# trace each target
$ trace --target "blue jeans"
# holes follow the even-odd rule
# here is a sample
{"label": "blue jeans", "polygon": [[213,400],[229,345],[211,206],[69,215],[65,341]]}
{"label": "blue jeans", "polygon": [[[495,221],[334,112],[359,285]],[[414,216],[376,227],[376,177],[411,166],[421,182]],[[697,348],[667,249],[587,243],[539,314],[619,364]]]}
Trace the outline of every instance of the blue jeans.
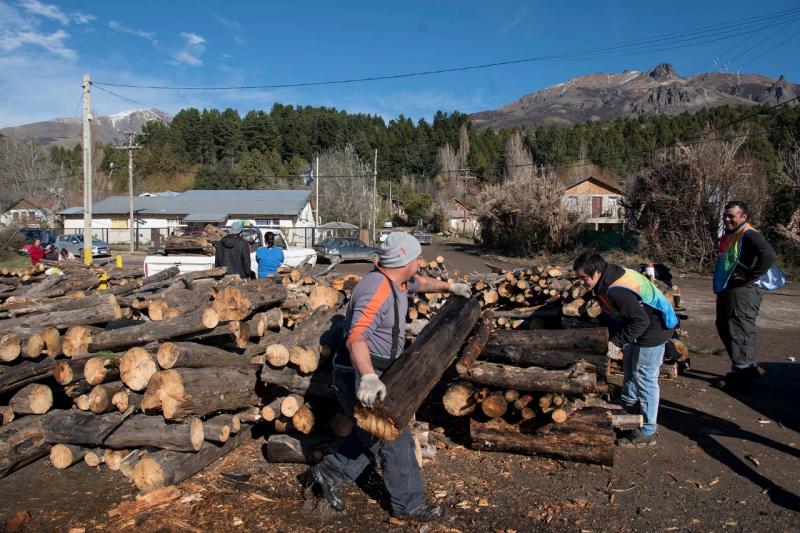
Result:
{"label": "blue jeans", "polygon": [[660,391],[658,378],[665,351],[665,344],[653,347],[643,347],[632,343],[623,347],[623,361],[624,377],[621,400],[630,405],[640,402],[643,419],[642,433],[649,436],[656,432],[657,424],[657,416]]}
{"label": "blue jeans", "polygon": [[[328,474],[339,482],[356,480],[370,463],[367,451],[380,458],[384,485],[390,498],[390,502],[394,512],[414,511],[424,503],[424,487],[414,450],[413,438],[409,427],[405,427],[398,438],[392,442],[380,440],[355,426],[353,430],[340,445],[338,450],[322,459],[321,466]],[[356,403],[356,372],[336,370],[334,374],[337,398],[346,415],[352,416]]]}

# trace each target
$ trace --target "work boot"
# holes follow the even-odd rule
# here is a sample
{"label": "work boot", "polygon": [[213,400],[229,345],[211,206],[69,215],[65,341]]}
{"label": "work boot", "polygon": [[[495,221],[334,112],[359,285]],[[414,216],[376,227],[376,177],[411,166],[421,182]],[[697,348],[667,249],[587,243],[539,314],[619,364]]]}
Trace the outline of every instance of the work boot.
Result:
{"label": "work boot", "polygon": [[633,448],[655,446],[657,439],[656,432],[651,435],[646,435],[638,428],[633,430],[625,437],[618,438],[615,445],[625,448]]}
{"label": "work boot", "polygon": [[338,492],[338,483],[324,468],[321,463],[311,469],[310,473],[311,479],[321,491],[325,499],[333,509],[339,512],[345,512],[345,505]]}
{"label": "work boot", "polygon": [[440,519],[443,515],[443,510],[441,506],[424,503],[416,509],[412,511],[402,511],[394,512],[393,517],[404,520],[411,520],[423,522],[430,522]]}
{"label": "work boot", "polygon": [[719,388],[728,393],[743,393],[748,392],[753,381],[761,376],[761,372],[756,366],[744,368],[736,368],[714,383]]}

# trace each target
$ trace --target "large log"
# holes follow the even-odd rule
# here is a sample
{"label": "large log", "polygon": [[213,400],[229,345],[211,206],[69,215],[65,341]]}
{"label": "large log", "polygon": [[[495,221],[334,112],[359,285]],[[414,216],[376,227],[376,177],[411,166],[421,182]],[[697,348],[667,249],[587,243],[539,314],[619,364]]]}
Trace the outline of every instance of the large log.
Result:
{"label": "large log", "polygon": [[212,305],[219,315],[221,321],[238,320],[243,320],[256,310],[276,305],[285,300],[287,296],[286,288],[281,285],[273,285],[267,286],[261,285],[251,286],[245,285],[237,287],[226,287],[216,295]]}
{"label": "large log", "polygon": [[532,454],[541,454],[576,461],[607,465],[613,465],[614,443],[614,432],[612,428],[612,417],[610,412],[601,408],[586,408],[574,413],[562,424],[549,424],[536,428],[531,423],[531,429],[527,428],[527,421],[514,426],[500,419],[496,419],[483,423],[474,419],[470,419],[470,432],[473,448],[490,451],[505,451]]}
{"label": "large log", "polygon": [[[537,367],[545,369],[565,369],[582,360],[591,363],[596,369],[599,376],[606,376],[608,372],[608,361],[605,354],[589,354],[579,351],[568,351],[548,350],[526,351],[511,347],[507,351],[495,345],[490,353],[487,349],[484,353],[485,357],[493,361],[507,362],[517,366],[526,367]],[[516,332],[514,329],[507,332]]]}
{"label": "large log", "polygon": [[103,331],[103,329],[95,326],[89,326],[77,325],[69,328],[63,336],[62,347],[63,354],[68,357],[73,357],[83,355],[88,353],[88,349],[94,335]]}
{"label": "large log", "polygon": [[89,412],[73,409],[71,410],[53,410],[41,417],[42,430],[47,440],[52,443],[79,444],[91,446],[100,446],[104,440],[125,418],[125,414],[116,412],[97,415]]}
{"label": "large log", "polygon": [[191,418],[182,423],[168,423],[160,416],[154,416],[136,415],[127,420],[108,437],[103,443],[104,447],[119,449],[127,449],[143,447],[152,447],[183,452],[196,452],[201,448],[204,438],[203,422],[198,418]]}
{"label": "large log", "polygon": [[11,472],[28,464],[48,454],[51,446],[42,430],[42,416],[27,416],[4,425],[0,429],[0,479]]}
{"label": "large log", "polygon": [[116,287],[109,289],[109,292],[115,295],[120,296],[131,293],[143,287],[153,284],[157,284],[178,275],[180,271],[179,267],[173,266],[153,275],[143,278],[140,284],[132,284]]}
{"label": "large log", "polygon": [[42,356],[36,360],[26,361],[22,361],[16,364],[8,366],[4,365],[0,365],[0,394],[2,394],[19,389],[30,383],[39,381],[51,375],[56,361],[51,358]]}
{"label": "large log", "polygon": [[238,355],[234,352],[211,346],[190,342],[164,342],[158,347],[157,358],[158,364],[162,369],[183,368],[229,367],[249,364],[249,358]]}
{"label": "large log", "polygon": [[241,431],[234,436],[228,439],[226,443],[220,446],[205,441],[200,450],[194,453],[185,453],[163,450],[144,456],[134,467],[133,481],[142,492],[147,492],[180,482],[195,474],[234,449],[252,438],[250,431]]}
{"label": "large log", "polygon": [[66,329],[73,325],[102,324],[121,318],[122,312],[118,304],[106,302],[89,308],[47,312],[41,314],[29,315],[0,321],[0,331],[9,331],[17,328],[36,327],[52,327],[60,329]]}
{"label": "large log", "polygon": [[219,321],[217,313],[212,308],[204,308],[183,316],[156,322],[149,322],[113,330],[104,331],[93,335],[88,350],[95,352],[103,350],[121,349],[144,344],[149,342],[169,339],[178,336],[201,332],[215,328]]}
{"label": "large log", "polygon": [[555,351],[578,352],[589,354],[606,354],[608,342],[608,333],[606,328],[587,328],[585,329],[561,329],[549,330],[545,329],[533,330],[501,330],[494,332],[484,350],[485,355],[496,356],[514,354],[524,354],[528,352],[540,352]]}
{"label": "large log", "polygon": [[197,333],[179,337],[181,339],[202,340],[230,346],[234,348],[243,349],[249,344],[250,333],[247,323],[239,321],[230,321],[218,324],[215,328]]}
{"label": "large log", "polygon": [[302,435],[273,434],[268,437],[266,444],[266,452],[267,460],[271,463],[289,463],[312,464],[317,462],[327,454],[336,450],[342,439],[334,435],[326,434]]}
{"label": "large log", "polygon": [[11,397],[8,404],[13,410],[16,415],[43,414],[50,410],[53,404],[53,394],[51,389],[47,385],[35,383],[32,383],[25,386]]}
{"label": "large log", "polygon": [[47,313],[55,311],[63,311],[89,308],[98,305],[106,303],[117,303],[116,298],[113,294],[100,293],[78,298],[58,298],[48,299],[44,301],[31,303],[27,305],[9,309],[6,314],[11,317],[17,317],[28,314],[36,314]]}
{"label": "large log", "polygon": [[202,416],[218,411],[231,411],[258,404],[258,399],[255,393],[258,365],[247,367],[228,368],[174,369],[157,372],[151,379],[142,402],[142,408],[146,413],[161,410],[165,418],[171,420],[183,420],[192,416]]}
{"label": "large log", "polygon": [[173,292],[151,301],[148,307],[148,315],[151,320],[158,321],[186,314],[196,310],[208,304],[209,300],[209,295],[203,291],[188,290],[184,289]]}
{"label": "large log", "polygon": [[385,440],[395,440],[451,363],[480,316],[480,308],[477,298],[451,297],[412,344],[381,377],[387,389],[387,397],[372,408],[356,406],[355,417],[359,427]]}
{"label": "large log", "polygon": [[461,379],[489,386],[514,389],[520,391],[558,392],[574,394],[583,394],[595,392],[597,384],[597,376],[592,365],[582,362],[575,363],[572,367],[564,370],[548,370],[535,367],[521,368],[486,362],[477,362],[467,373],[458,375]]}

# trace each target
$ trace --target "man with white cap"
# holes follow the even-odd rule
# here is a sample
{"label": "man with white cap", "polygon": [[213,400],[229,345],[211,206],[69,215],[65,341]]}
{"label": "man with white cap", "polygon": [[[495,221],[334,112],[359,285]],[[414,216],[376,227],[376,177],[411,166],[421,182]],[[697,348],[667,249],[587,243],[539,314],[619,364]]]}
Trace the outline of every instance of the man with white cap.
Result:
{"label": "man with white cap", "polygon": [[[334,382],[338,401],[348,416],[352,416],[356,401],[371,408],[377,400],[383,400],[388,392],[379,377],[404,350],[405,328],[409,292],[433,292],[448,291],[456,296],[471,297],[468,284],[443,281],[418,275],[418,259],[422,248],[416,238],[406,232],[392,232],[381,246],[380,259],[374,270],[366,275],[354,289],[346,312],[343,341],[334,358]],[[411,432],[407,426],[395,442],[383,441],[356,427],[343,442],[337,452],[328,455],[310,471],[311,479],[336,511],[345,512],[345,505],[338,493],[338,485],[344,481],[355,481],[370,463],[367,451],[380,457],[384,484],[389,496],[393,517],[430,522],[441,517],[442,507],[427,504],[424,499],[424,487],[415,455]]]}

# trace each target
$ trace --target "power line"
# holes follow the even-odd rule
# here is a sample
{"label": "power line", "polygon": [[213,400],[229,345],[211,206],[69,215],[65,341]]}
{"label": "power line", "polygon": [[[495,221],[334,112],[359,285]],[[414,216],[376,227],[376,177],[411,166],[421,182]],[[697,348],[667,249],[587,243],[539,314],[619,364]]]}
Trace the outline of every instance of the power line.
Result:
{"label": "power line", "polygon": [[[640,49],[637,53],[645,53],[698,45],[733,38],[763,30],[765,23],[776,21],[783,25],[789,19],[800,15],[800,9],[795,8],[765,15],[687,30],[665,34],[655,37],[622,42],[614,44],[568,52],[479,64],[394,74],[370,76],[332,80],[256,85],[228,86],[189,86],[139,85],[97,81],[92,84],[98,86],[161,90],[201,90],[212,91],[290,88],[357,83],[435,75],[551,60],[581,59],[594,58],[599,54],[611,52],[615,50]],[[656,48],[663,45],[657,43],[669,44],[688,43],[665,48]]]}
{"label": "power line", "polygon": [[142,102],[119,94],[101,86],[94,82],[90,84],[100,90],[126,101],[149,108],[154,107]]}
{"label": "power line", "polygon": [[797,37],[800,33],[799,31],[786,39],[780,42],[774,46],[768,49],[761,54],[750,60],[741,66],[745,66],[750,64],[779,47],[782,46]]}

